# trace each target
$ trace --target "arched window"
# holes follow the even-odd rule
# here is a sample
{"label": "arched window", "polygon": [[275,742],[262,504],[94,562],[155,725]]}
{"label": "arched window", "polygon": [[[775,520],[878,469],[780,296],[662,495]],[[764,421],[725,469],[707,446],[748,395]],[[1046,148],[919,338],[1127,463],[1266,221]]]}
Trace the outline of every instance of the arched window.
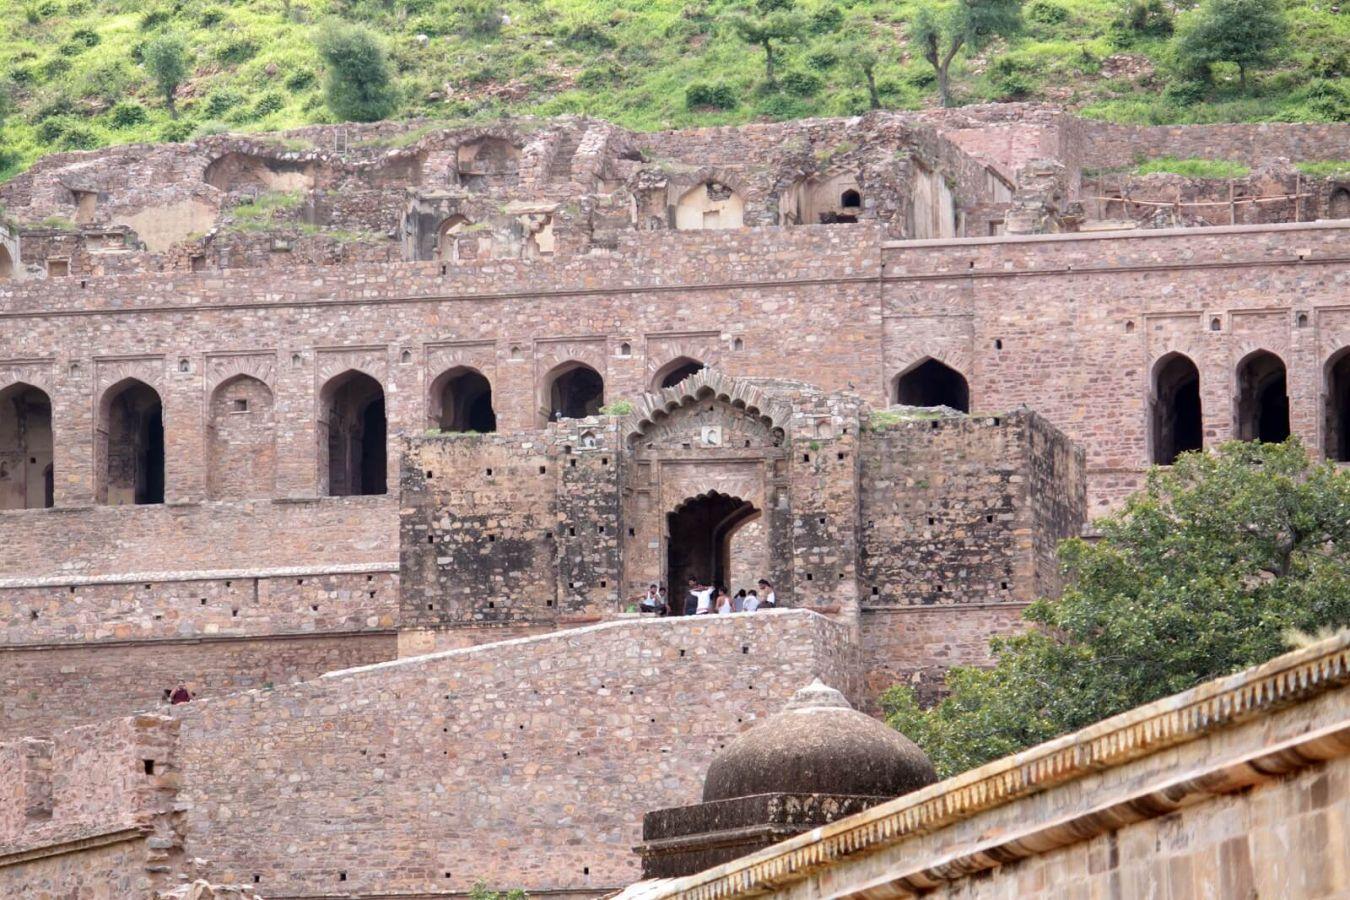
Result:
{"label": "arched window", "polygon": [[276,447],[273,395],[268,386],[257,378],[241,374],[227,380],[217,387],[211,397],[208,416],[208,495],[212,500],[271,497],[275,491]]}
{"label": "arched window", "polygon": [[900,375],[895,381],[894,400],[897,404],[924,407],[946,406],[961,412],[969,412],[969,388],[965,377],[955,370],[935,360],[930,358]]}
{"label": "arched window", "polygon": [[53,505],[51,476],[53,456],[51,400],[44,391],[23,383],[16,383],[0,391],[0,509],[24,509],[49,507]]}
{"label": "arched window", "polygon": [[856,190],[850,189],[844,191],[840,198],[840,204],[841,208],[852,209],[860,209],[862,204],[860,192]]}
{"label": "arched window", "polygon": [[604,403],[604,389],[603,378],[592,368],[577,361],[561,365],[555,369],[547,380],[545,396],[548,400],[548,417],[552,420],[564,418],[580,418],[597,414]]}
{"label": "arched window", "polygon": [[163,503],[165,495],[165,432],[161,397],[151,386],[129,377],[109,388],[100,403],[96,447],[98,466],[96,473],[96,497],[98,502],[111,505],[152,504]]}
{"label": "arched window", "polygon": [[14,271],[14,262],[7,248],[0,244],[0,280],[5,280],[13,277]]}
{"label": "arched window", "polygon": [[465,216],[456,214],[449,217],[441,225],[438,231],[437,258],[444,262],[452,262],[459,259],[459,235],[467,229],[471,224]]}
{"label": "arched window", "polygon": [[1151,442],[1153,462],[1160,465],[1171,465],[1180,453],[1202,449],[1203,443],[1202,412],[1198,369],[1188,357],[1177,352],[1164,357],[1155,365],[1151,412],[1152,424]]}
{"label": "arched window", "polygon": [[497,425],[490,383],[480,371],[466,367],[458,367],[441,374],[432,384],[429,401],[429,426],[448,432],[471,432],[488,433],[496,431]]}
{"label": "arched window", "polygon": [[653,389],[669,388],[677,385],[690,376],[704,369],[704,364],[698,360],[687,357],[680,357],[664,365],[657,373],[653,379]]}
{"label": "arched window", "polygon": [[320,477],[324,491],[329,496],[374,495],[387,493],[386,413],[384,393],[378,381],[362,372],[349,370],[329,380],[320,393]]}
{"label": "arched window", "polygon": [[1326,368],[1326,418],[1325,447],[1327,458],[1339,461],[1350,461],[1350,346],[1331,356]]}
{"label": "arched window", "polygon": [[1244,359],[1237,368],[1238,397],[1236,430],[1238,439],[1277,443],[1289,438],[1290,426],[1285,364],[1279,357],[1267,351],[1256,351]]}

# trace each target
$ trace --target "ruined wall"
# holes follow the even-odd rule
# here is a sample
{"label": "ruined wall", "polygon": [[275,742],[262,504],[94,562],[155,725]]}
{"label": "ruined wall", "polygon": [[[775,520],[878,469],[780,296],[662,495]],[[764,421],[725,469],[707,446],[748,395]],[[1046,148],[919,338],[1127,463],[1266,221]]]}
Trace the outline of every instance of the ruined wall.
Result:
{"label": "ruined wall", "polygon": [[320,634],[241,637],[195,637],[179,639],[0,646],[0,737],[9,738],[25,735],[49,735],[60,729],[143,711],[167,710],[166,696],[181,680],[197,697],[210,697],[310,680],[328,671],[389,660],[398,657],[397,635],[391,630],[369,630]]}
{"label": "ruined wall", "polygon": [[[817,675],[830,683],[847,683],[851,652],[842,627],[804,611],[610,624],[346,672],[268,693],[256,692],[172,708],[182,727],[179,752],[187,854],[210,860],[211,880],[251,883],[265,896],[311,893],[316,889],[357,893],[427,893],[466,890],[477,880],[536,891],[614,888],[635,879],[641,810],[676,804],[696,793],[712,753]],[[487,854],[483,836],[496,835]]]}

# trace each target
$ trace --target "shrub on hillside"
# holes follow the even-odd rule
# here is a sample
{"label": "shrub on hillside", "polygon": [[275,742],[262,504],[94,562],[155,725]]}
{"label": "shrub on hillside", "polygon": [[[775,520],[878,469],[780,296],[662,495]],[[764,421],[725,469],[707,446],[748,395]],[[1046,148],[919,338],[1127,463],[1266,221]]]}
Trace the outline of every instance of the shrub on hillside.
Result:
{"label": "shrub on hillside", "polygon": [[735,90],[730,86],[724,83],[711,84],[696,82],[688,85],[686,89],[685,100],[686,107],[690,109],[704,108],[727,109],[732,109],[736,107],[738,102]]}
{"label": "shrub on hillside", "polygon": [[124,101],[115,105],[109,113],[109,120],[114,127],[121,128],[127,128],[142,124],[147,120],[148,116],[145,108],[135,101]]}
{"label": "shrub on hillside", "polygon": [[398,101],[390,65],[382,47],[371,32],[359,26],[330,21],[320,28],[316,35],[316,46],[326,68],[324,87],[325,99],[329,108],[340,120],[365,122],[383,119],[393,112]]}
{"label": "shrub on hillside", "polygon": [[175,94],[178,87],[187,75],[189,64],[187,44],[177,33],[165,32],[153,38],[142,47],[141,54],[144,65],[156,84],[172,117],[177,118]]}

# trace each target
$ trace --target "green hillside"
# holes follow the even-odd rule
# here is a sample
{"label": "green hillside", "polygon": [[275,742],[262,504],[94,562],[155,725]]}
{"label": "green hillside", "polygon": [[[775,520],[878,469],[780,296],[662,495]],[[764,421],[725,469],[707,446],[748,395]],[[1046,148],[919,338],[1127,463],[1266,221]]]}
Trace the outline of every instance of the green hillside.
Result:
{"label": "green hillside", "polygon": [[[396,74],[397,116],[459,119],[518,114],[584,113],[642,129],[865,112],[870,95],[860,66],[858,35],[876,51],[875,86],[883,107],[913,109],[936,103],[934,70],[905,39],[919,5],[949,0],[797,0],[802,33],[782,47],[776,86],[766,85],[763,51],[744,42],[732,24],[734,15],[756,0],[180,0],[0,0],[0,72],[10,111],[0,137],[0,178],[47,152],[145,140],[176,140],[211,132],[270,130],[334,119],[324,99],[322,67],[314,42],[318,22],[335,17],[362,24],[380,36]],[[1244,92],[1234,65],[1220,62],[1199,81],[1178,61],[1172,32],[1191,15],[1160,0],[1028,0],[1021,31],[974,54],[958,54],[952,70],[956,103],[1037,98],[1063,103],[1092,116],[1132,122],[1255,121],[1342,121],[1350,119],[1350,14],[1324,0],[1287,0],[1288,35],[1269,64],[1251,72]],[[187,75],[175,94],[178,118],[173,120],[144,65],[142,51],[151,39],[166,32],[180,35],[188,49]],[[792,0],[766,0],[779,8]]]}

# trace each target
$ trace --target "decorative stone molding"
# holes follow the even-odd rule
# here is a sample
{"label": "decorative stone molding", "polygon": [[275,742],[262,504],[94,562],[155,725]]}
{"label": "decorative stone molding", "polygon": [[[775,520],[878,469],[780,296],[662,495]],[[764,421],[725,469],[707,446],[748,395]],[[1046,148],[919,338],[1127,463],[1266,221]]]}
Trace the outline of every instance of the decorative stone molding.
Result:
{"label": "decorative stone molding", "polygon": [[263,383],[270,390],[274,390],[276,359],[276,351],[249,351],[234,353],[211,353],[206,355],[206,384],[208,397],[224,383],[238,376],[251,377]]}
{"label": "decorative stone molding", "polygon": [[734,408],[758,419],[769,428],[785,432],[793,411],[789,402],[773,398],[757,387],[745,381],[734,378],[712,368],[704,368],[673,387],[645,393],[634,401],[634,410],[622,419],[621,430],[626,440],[632,441],[647,433],[651,428],[681,407],[710,398],[729,404]]}
{"label": "decorative stone molding", "polygon": [[[933,831],[1050,788],[1175,747],[1350,684],[1350,631],[1256,667],[1135,709],[793,839],[749,857],[659,887],[643,896],[712,900],[765,894],[810,877],[822,866],[870,855],[909,837]],[[1188,792],[1222,792],[1226,784],[1234,789],[1315,761],[1350,752],[1350,725],[1342,721],[1222,766],[1201,777],[1132,799],[1133,805],[1147,812],[1149,795],[1168,794],[1158,809],[1174,809]],[[974,858],[947,861],[950,865],[922,868],[915,859],[915,872],[890,881],[889,895],[928,888],[997,865],[999,861],[1029,854],[1007,851],[1015,842],[1005,841]],[[1026,847],[1046,848],[1046,834],[1024,837]]]}

